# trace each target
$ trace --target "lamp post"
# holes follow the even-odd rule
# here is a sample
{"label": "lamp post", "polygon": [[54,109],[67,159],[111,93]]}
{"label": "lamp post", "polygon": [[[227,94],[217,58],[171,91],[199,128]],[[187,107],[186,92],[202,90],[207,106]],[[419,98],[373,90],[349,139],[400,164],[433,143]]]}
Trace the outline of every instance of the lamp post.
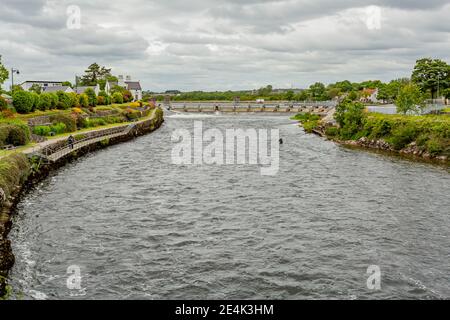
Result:
{"label": "lamp post", "polygon": [[20,74],[19,70],[12,68],[11,69],[11,93],[13,92],[14,80],[14,74],[15,72],[18,76]]}

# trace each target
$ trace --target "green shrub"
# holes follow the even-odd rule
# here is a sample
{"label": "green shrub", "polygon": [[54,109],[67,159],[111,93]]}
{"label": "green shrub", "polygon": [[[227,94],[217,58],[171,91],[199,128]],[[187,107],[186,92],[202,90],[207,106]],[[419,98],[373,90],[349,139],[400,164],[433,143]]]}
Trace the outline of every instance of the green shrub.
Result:
{"label": "green shrub", "polygon": [[44,111],[50,109],[52,106],[52,95],[49,93],[42,93],[40,96],[39,105],[38,103],[37,109]]}
{"label": "green shrub", "polygon": [[403,125],[393,129],[391,132],[391,137],[387,139],[392,145],[394,149],[399,150],[403,148],[407,145],[412,142],[417,138],[418,134],[418,133],[415,127],[411,125]]}
{"label": "green shrub", "polygon": [[13,94],[13,103],[14,107],[18,113],[28,113],[32,110],[34,101],[32,94],[29,92],[24,91],[20,90],[16,90]]}
{"label": "green shrub", "polygon": [[75,108],[80,107],[79,98],[78,100],[78,95],[76,93],[72,92],[70,93],[68,93],[68,94],[70,98],[71,104],[70,102],[71,108]]}
{"label": "green shrub", "polygon": [[84,94],[86,94],[88,98],[88,100],[89,106],[94,107],[97,105],[97,97],[94,90],[91,88],[89,88],[85,90]]}
{"label": "green shrub", "polygon": [[68,109],[72,107],[72,99],[70,95],[69,94],[62,91],[58,91],[56,92],[58,99],[57,108],[60,109],[64,110]]}
{"label": "green shrub", "polygon": [[444,139],[437,137],[434,136],[429,138],[425,144],[426,149],[431,155],[435,156],[439,154],[443,153],[446,148],[446,144],[448,147],[448,143],[446,143]]}
{"label": "green shrub", "polygon": [[141,112],[138,110],[136,110],[129,108],[125,110],[124,109],[123,113],[128,120],[135,120],[141,117]]}
{"label": "green shrub", "polygon": [[302,122],[302,125],[305,131],[309,133],[314,132],[312,131],[318,127],[318,121],[308,121],[306,122]]}
{"label": "green shrub", "polygon": [[6,100],[7,99],[4,99],[1,95],[0,98],[0,109],[1,111],[7,109],[8,104]]}
{"label": "green shrub", "polygon": [[98,96],[97,99],[97,105],[105,105],[105,97],[101,96]]}
{"label": "green shrub", "polygon": [[67,128],[65,124],[63,123],[59,123],[52,125],[50,128],[50,130],[56,134],[61,134],[70,131],[67,131]]}
{"label": "green shrub", "polygon": [[54,109],[57,107],[59,100],[57,93],[53,92],[54,93],[49,93],[49,94],[51,98],[51,107],[49,108]]}
{"label": "green shrub", "polygon": [[64,114],[60,114],[54,115],[50,117],[50,121],[51,121],[53,125],[58,125],[56,124],[63,123],[66,127],[66,132],[73,132],[77,130],[77,121],[75,116]]}
{"label": "green shrub", "polygon": [[17,122],[13,122],[9,123],[4,123],[0,124],[0,146],[8,145],[12,145],[17,146],[26,145],[30,140],[30,132],[28,126],[25,124]]}
{"label": "green shrub", "polygon": [[326,135],[332,137],[333,137],[337,136],[339,132],[337,127],[327,127],[325,131]]}
{"label": "green shrub", "polygon": [[112,103],[122,104],[124,101],[123,95],[121,93],[117,92],[112,95]]}
{"label": "green shrub", "polygon": [[85,108],[89,107],[89,99],[87,95],[83,93],[84,94],[79,95],[79,102],[81,106],[81,107]]}
{"label": "green shrub", "polygon": [[34,92],[30,92],[33,100],[32,110],[30,111],[34,111],[37,110],[40,103],[40,95],[38,93]]}
{"label": "green shrub", "polygon": [[25,181],[30,172],[30,164],[28,160],[26,155],[22,153],[14,153],[4,157],[0,159],[0,187],[4,192],[6,197],[10,196],[15,187]]}
{"label": "green shrub", "polygon": [[41,136],[46,136],[50,135],[51,129],[49,126],[35,126],[33,129],[33,134],[35,134]]}

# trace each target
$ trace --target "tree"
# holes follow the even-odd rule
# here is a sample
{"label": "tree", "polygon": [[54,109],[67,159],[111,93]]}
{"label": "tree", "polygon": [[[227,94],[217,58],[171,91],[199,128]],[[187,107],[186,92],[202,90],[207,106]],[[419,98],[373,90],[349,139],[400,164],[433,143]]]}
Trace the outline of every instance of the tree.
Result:
{"label": "tree", "polygon": [[98,63],[92,63],[87,69],[81,79],[81,84],[85,86],[93,86],[97,85],[98,81],[104,79],[105,79],[110,76],[111,76],[111,69],[108,69],[97,64]]}
{"label": "tree", "polygon": [[263,96],[261,97],[267,96],[271,94],[273,89],[272,85],[268,85],[265,87],[263,87],[258,90],[258,96]]}
{"label": "tree", "polygon": [[401,89],[396,100],[397,112],[405,114],[412,111],[417,112],[419,108],[424,107],[424,98],[422,93],[420,89],[417,85],[413,84],[408,84]]}
{"label": "tree", "polygon": [[67,81],[63,81],[65,82],[62,82],[62,86],[67,86],[72,88],[72,86],[71,82]]}
{"label": "tree", "polygon": [[377,99],[382,100],[391,101],[395,101],[401,89],[406,85],[410,83],[410,79],[408,78],[403,78],[399,79],[393,80],[387,84],[383,84],[379,89],[378,96],[377,94]]}
{"label": "tree", "polygon": [[317,82],[316,83],[310,86],[309,90],[311,95],[314,100],[318,101],[323,100],[327,100],[326,95],[326,91],[325,86],[323,83]]}
{"label": "tree", "polygon": [[28,113],[32,110],[33,106],[34,100],[31,94],[31,93],[22,90],[18,90],[13,93],[13,105],[17,112],[20,113]]}
{"label": "tree", "polygon": [[333,85],[331,85],[331,87],[340,89],[340,91],[345,92],[349,92],[353,90],[353,87],[351,82],[347,80],[343,80],[345,81],[337,82]]}
{"label": "tree", "polygon": [[97,104],[97,97],[94,90],[91,88],[87,88],[84,93],[88,96],[89,107],[90,106],[95,107]]}
{"label": "tree", "polygon": [[354,102],[347,98],[342,101],[336,108],[336,113],[335,111],[334,117],[339,125],[340,129],[339,130],[340,136],[344,139],[350,139],[354,137],[363,127],[365,121],[366,115],[364,111],[365,108],[363,104],[359,102]]}
{"label": "tree", "polygon": [[450,87],[450,66],[445,62],[439,59],[424,58],[424,59],[417,60],[411,78],[414,83],[418,85],[420,89],[425,93],[428,89],[431,93],[431,97],[435,99],[438,88],[444,90]]}
{"label": "tree", "polygon": [[40,94],[42,90],[41,86],[39,86],[39,85],[35,83],[36,84],[34,84],[30,87],[29,91],[34,92],[38,94]]}
{"label": "tree", "polygon": [[60,109],[65,110],[71,108],[72,104],[72,100],[70,95],[69,94],[62,91],[58,91],[56,92],[58,99],[57,108]]}
{"label": "tree", "polygon": [[43,93],[40,95],[40,99],[38,107],[39,110],[44,111],[50,109],[52,106],[52,95],[49,93]]}
{"label": "tree", "polygon": [[294,96],[294,92],[292,90],[288,90],[285,95],[285,99],[289,101],[293,100]]}
{"label": "tree", "polygon": [[4,66],[1,61],[1,57],[2,57],[0,54],[0,92],[1,90],[1,86],[4,82],[9,77],[9,73],[7,69]]}
{"label": "tree", "polygon": [[310,97],[309,92],[308,90],[303,90],[297,95],[296,100],[301,101],[307,101],[309,98]]}
{"label": "tree", "polygon": [[443,94],[446,99],[450,99],[450,88],[448,88],[444,90],[443,93]]}

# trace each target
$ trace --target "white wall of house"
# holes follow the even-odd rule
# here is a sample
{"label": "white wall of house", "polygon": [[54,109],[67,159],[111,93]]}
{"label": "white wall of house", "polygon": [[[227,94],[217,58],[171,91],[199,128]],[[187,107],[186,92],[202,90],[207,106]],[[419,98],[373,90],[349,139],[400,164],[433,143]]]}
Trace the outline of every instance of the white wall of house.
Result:
{"label": "white wall of house", "polygon": [[61,86],[62,84],[62,82],[50,82],[32,81],[25,81],[27,82],[23,82],[20,86],[26,91],[30,91],[28,90],[35,84],[39,85],[42,89],[44,87],[57,86]]}
{"label": "white wall of house", "polygon": [[143,100],[142,99],[142,90],[130,90],[131,93],[133,97],[133,101]]}

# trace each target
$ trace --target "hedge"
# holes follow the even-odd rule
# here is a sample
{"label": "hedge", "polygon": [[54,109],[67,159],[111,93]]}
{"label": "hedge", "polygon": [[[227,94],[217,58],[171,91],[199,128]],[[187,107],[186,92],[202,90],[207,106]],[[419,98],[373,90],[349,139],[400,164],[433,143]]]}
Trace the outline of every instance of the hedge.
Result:
{"label": "hedge", "polygon": [[28,113],[32,110],[34,101],[32,94],[29,92],[24,91],[20,90],[18,90],[13,93],[13,105],[17,112],[20,113]]}

